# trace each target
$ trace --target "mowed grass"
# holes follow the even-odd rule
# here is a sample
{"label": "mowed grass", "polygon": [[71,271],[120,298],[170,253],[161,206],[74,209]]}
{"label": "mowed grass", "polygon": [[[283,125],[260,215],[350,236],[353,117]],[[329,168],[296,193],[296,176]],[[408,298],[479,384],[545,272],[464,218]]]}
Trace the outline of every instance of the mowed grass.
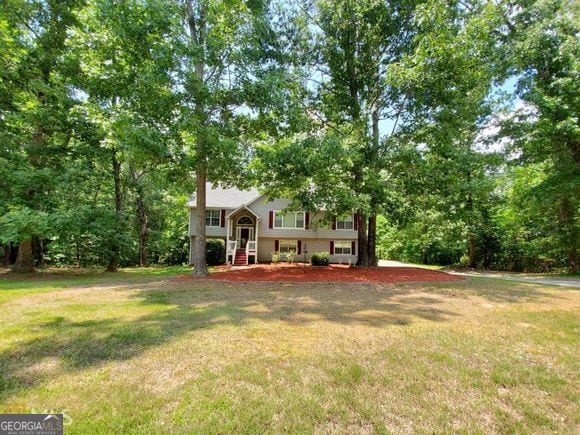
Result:
{"label": "mowed grass", "polygon": [[19,278],[8,274],[0,275],[0,412],[27,410],[64,412],[70,420],[66,433],[275,432],[519,432],[575,432],[578,426],[580,296],[576,290],[478,278],[456,283],[399,285],[235,283],[185,280],[172,277],[184,270],[128,270],[115,275],[92,272],[49,274]]}

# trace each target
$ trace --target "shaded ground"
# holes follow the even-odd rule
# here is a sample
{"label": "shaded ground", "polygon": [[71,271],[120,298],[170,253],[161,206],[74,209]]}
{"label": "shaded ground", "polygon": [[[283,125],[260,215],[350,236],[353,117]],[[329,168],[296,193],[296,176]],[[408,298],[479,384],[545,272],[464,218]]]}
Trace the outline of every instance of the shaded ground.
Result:
{"label": "shaded ground", "polygon": [[226,282],[207,280],[180,280],[161,270],[121,275],[99,274],[86,278],[60,276],[58,280],[0,278],[0,411],[30,409],[64,412],[73,420],[66,433],[263,433],[298,432],[367,433],[371,432],[572,433],[578,429],[577,410],[579,383],[578,349],[580,321],[580,294],[567,289],[479,278],[427,284]]}
{"label": "shaded ground", "polygon": [[[295,264],[291,265],[283,264],[260,264],[242,268],[222,268],[220,273],[213,273],[206,279],[226,281],[241,281],[254,282],[265,281],[288,282],[298,282],[307,283],[311,282],[354,283],[387,283],[391,284],[407,282],[434,282],[457,281],[463,279],[446,273],[427,269],[406,267],[387,267],[364,268],[333,265],[326,267],[315,267],[304,264]],[[188,275],[183,275],[180,279],[195,279]]]}

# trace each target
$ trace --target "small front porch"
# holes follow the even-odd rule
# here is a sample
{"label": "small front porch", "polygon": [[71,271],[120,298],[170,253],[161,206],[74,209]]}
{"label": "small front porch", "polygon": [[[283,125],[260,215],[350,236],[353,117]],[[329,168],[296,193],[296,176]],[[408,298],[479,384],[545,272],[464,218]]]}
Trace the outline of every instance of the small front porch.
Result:
{"label": "small front porch", "polygon": [[251,263],[257,263],[258,247],[258,234],[260,217],[244,205],[226,215],[226,232],[227,236],[226,243],[226,262],[234,266],[242,266]]}

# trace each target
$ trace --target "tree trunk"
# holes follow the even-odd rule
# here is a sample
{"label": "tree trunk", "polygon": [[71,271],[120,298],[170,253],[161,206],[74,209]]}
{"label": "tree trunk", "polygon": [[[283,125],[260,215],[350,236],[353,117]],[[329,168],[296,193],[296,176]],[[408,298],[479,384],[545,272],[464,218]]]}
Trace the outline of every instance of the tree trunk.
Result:
{"label": "tree trunk", "polygon": [[[194,277],[204,277],[208,275],[206,260],[206,229],[205,225],[206,203],[207,157],[206,153],[207,139],[207,112],[204,100],[196,101],[195,112],[199,128],[197,132],[196,149],[196,199],[197,221],[197,233],[195,239],[193,270]],[[205,84],[205,48],[207,25],[207,2],[201,1],[195,4],[199,10],[195,11],[191,0],[186,2],[186,15],[192,44],[199,50],[200,55],[195,67],[195,73],[200,84]]]}
{"label": "tree trunk", "polygon": [[[23,273],[34,272],[34,241],[35,237],[30,237],[32,238],[20,242],[16,261],[12,269],[14,272]],[[32,136],[32,140],[29,149],[29,159],[32,166],[36,167],[40,166],[40,151],[45,144],[45,134],[43,126],[37,126]],[[31,203],[33,203],[36,192],[35,190],[36,186],[29,188],[26,194],[27,200]],[[44,102],[44,94],[39,91],[38,96],[39,103],[42,105]]]}
{"label": "tree trunk", "polygon": [[136,205],[138,218],[139,228],[139,267],[146,267],[148,264],[147,250],[148,234],[148,217],[146,213],[145,201],[144,201],[142,188],[138,186],[137,191],[137,196]]}
{"label": "tree trunk", "polygon": [[[376,214],[377,206],[374,198],[371,198],[371,213],[368,219],[367,238],[367,261],[366,265],[373,267],[378,266],[378,261],[376,253]],[[379,131],[379,115],[378,108],[374,106],[371,113],[372,140],[370,149],[366,152],[366,157],[369,167],[375,165],[378,160],[378,153],[380,140]]]}
{"label": "tree trunk", "polygon": [[[473,198],[471,192],[468,192],[466,199],[466,210],[468,214],[468,242],[468,267],[473,268],[477,268],[477,244],[474,225],[475,219],[475,210]],[[467,185],[471,187],[471,171],[467,171],[466,177],[467,179]]]}
{"label": "tree trunk", "polygon": [[368,265],[374,267],[378,266],[378,261],[376,253],[376,215],[369,216],[368,223]]}
{"label": "tree trunk", "polygon": [[75,243],[75,250],[77,263],[77,267],[81,268],[81,263],[80,244],[78,238]]}
{"label": "tree trunk", "polygon": [[20,242],[16,261],[12,269],[13,272],[20,273],[27,273],[34,272],[33,261],[33,252],[32,239],[28,239]]}
{"label": "tree trunk", "polygon": [[[115,226],[116,234],[119,234],[121,219],[122,196],[121,191],[121,182],[120,173],[121,165],[117,157],[117,149],[112,149],[112,167],[114,180],[115,198]],[[111,250],[109,264],[106,270],[108,272],[116,272],[118,269],[119,245],[118,240],[114,240],[111,245]]]}
{"label": "tree trunk", "polygon": [[468,266],[471,268],[476,268],[477,266],[477,249],[476,238],[474,234],[470,232],[469,236],[468,237]]}
{"label": "tree trunk", "polygon": [[358,229],[358,248],[359,246],[358,255],[357,266],[369,266],[368,246],[367,227],[367,220],[362,211],[358,211],[357,214],[359,216]]}
{"label": "tree trunk", "polygon": [[44,241],[41,237],[35,236],[32,238],[33,244],[33,262],[37,267],[44,268]]}
{"label": "tree trunk", "polygon": [[45,264],[44,257],[44,240],[41,238],[39,238],[38,249],[38,263],[39,267],[44,268]]}
{"label": "tree trunk", "polygon": [[193,275],[196,277],[203,277],[208,275],[208,271],[206,261],[206,224],[205,220],[206,210],[206,188],[205,183],[206,175],[205,168],[201,167],[197,164],[196,180],[197,184],[196,193],[196,200],[197,220],[196,224],[197,232],[195,239],[193,266],[194,266]]}
{"label": "tree trunk", "polygon": [[567,254],[568,272],[575,275],[578,271],[577,254],[577,232],[573,202],[569,197],[565,196],[560,199],[560,214],[559,212],[560,220],[560,224],[564,242],[567,247]]}
{"label": "tree trunk", "polygon": [[4,266],[9,267],[11,263],[11,246],[10,244],[6,244],[2,246],[3,250],[3,257],[2,261]]}

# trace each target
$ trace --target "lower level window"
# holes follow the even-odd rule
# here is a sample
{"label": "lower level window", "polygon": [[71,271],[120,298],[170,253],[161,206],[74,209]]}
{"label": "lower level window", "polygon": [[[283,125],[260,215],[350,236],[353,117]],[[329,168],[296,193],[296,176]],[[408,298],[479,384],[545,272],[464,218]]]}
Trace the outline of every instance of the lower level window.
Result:
{"label": "lower level window", "polygon": [[297,251],[297,241],[295,240],[280,240],[279,243],[279,252],[285,254],[286,254],[292,251],[296,253]]}
{"label": "lower level window", "polygon": [[335,241],[334,244],[334,254],[337,255],[351,255],[351,249],[352,243],[349,241]]}

